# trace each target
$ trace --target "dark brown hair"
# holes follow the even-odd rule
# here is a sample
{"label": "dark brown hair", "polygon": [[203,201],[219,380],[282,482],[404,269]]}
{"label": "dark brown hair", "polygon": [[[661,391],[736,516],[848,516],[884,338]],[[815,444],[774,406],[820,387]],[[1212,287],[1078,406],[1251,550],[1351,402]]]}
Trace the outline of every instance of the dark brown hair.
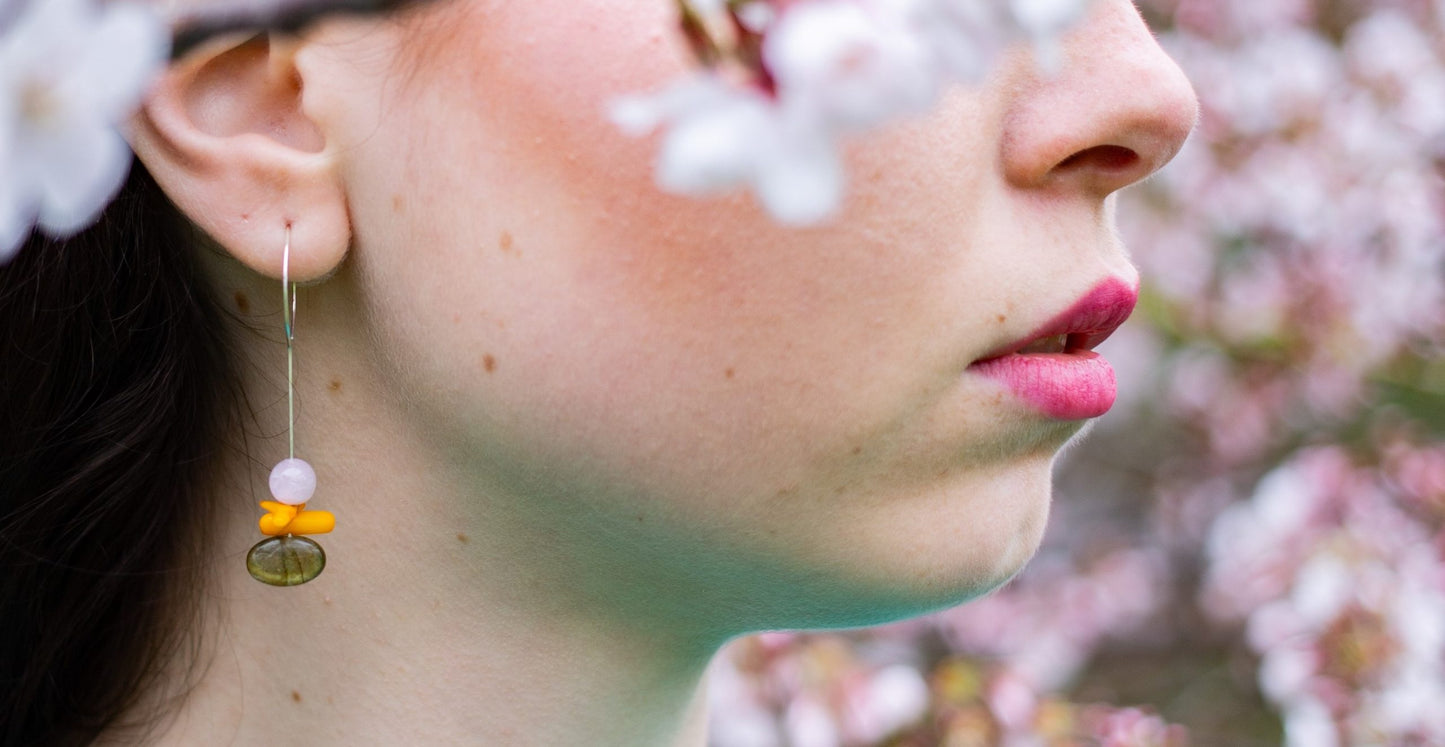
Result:
{"label": "dark brown hair", "polygon": [[224,315],[198,274],[192,230],[138,162],[121,193],[96,226],[65,242],[33,235],[9,265],[0,266],[0,746],[88,744],[105,730],[148,725],[121,722],[147,710],[142,698],[177,685],[158,681],[177,661],[196,663],[200,590],[206,576],[201,553],[213,523],[205,486],[239,402]]}
{"label": "dark brown hair", "polygon": [[[207,244],[137,160],[123,189],[95,226],[66,241],[32,235],[9,265],[0,264],[0,747],[89,744],[102,735],[144,739],[169,712],[167,697],[183,697],[206,661],[202,658],[201,593],[208,576],[204,552],[215,529],[215,507],[206,492],[230,433],[239,433],[243,396],[234,368],[233,330],[241,329],[208,291],[194,254]],[[296,29],[337,10],[392,14],[402,23],[414,17],[403,10],[446,4],[447,0],[296,0],[252,15],[206,17],[180,31],[174,47],[178,53],[214,34],[238,29]]]}

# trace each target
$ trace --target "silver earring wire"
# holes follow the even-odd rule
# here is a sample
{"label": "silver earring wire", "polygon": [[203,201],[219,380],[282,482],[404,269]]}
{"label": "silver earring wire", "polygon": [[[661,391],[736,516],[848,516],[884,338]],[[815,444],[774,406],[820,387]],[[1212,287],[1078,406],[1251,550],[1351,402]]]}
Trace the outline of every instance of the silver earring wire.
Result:
{"label": "silver earring wire", "polygon": [[290,280],[289,265],[292,230],[288,223],[283,251],[282,283],[283,287],[283,327],[286,338],[287,356],[288,457],[274,467],[268,482],[272,495],[283,507],[264,500],[261,505],[269,512],[259,521],[259,529],[269,537],[255,544],[247,554],[247,570],[254,579],[273,586],[294,586],[309,582],[320,574],[325,566],[325,554],[319,544],[304,535],[329,533],[334,527],[335,517],[326,511],[304,510],[316,487],[316,477],[311,465],[295,458],[294,318],[296,310],[296,286]]}
{"label": "silver earring wire", "polygon": [[296,308],[295,288],[289,278],[289,257],[291,242],[291,227],[288,223],[286,227],[286,237],[283,253],[283,323],[287,346],[288,412],[288,458],[295,458],[294,413],[294,330],[293,322]]}

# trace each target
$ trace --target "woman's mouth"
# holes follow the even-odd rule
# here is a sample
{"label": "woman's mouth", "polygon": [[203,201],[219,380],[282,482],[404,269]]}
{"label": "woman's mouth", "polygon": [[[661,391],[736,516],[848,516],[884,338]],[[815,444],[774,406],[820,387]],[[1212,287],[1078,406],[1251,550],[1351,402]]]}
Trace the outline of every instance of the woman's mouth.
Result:
{"label": "woman's mouth", "polygon": [[969,369],[1000,383],[1025,402],[1048,417],[1064,420],[1077,420],[1097,417],[1108,411],[1118,395],[1114,372],[1107,361],[1092,350],[1126,320],[1137,302],[1138,292],[1135,286],[1117,278],[1111,278],[1096,285],[1091,291],[1034,333],[991,353],[970,365]]}

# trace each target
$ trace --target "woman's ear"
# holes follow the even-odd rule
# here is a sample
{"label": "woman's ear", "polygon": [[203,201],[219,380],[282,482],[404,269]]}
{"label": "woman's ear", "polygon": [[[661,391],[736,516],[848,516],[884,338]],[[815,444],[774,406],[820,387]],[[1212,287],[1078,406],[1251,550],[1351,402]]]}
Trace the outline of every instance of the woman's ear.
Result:
{"label": "woman's ear", "polygon": [[173,64],[154,88],[131,127],[132,147],[163,189],[184,214],[237,259],[255,271],[274,278],[280,278],[286,229],[291,227],[291,277],[298,281],[314,280],[332,272],[344,258],[352,236],[344,185],[324,134],[308,116],[303,105],[304,80],[296,61],[296,43],[263,34],[247,38],[235,37],[205,45]]}

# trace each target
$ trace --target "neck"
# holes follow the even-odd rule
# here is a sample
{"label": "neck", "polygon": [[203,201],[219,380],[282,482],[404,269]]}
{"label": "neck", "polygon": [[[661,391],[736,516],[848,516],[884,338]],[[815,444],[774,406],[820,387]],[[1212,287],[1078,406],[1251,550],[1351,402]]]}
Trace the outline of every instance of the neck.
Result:
{"label": "neck", "polygon": [[[317,743],[324,744],[489,744],[534,745],[576,744],[700,747],[705,743],[706,717],[700,678],[705,661],[660,646],[641,631],[616,631],[555,616],[525,615],[513,606],[443,593],[436,587],[393,577],[368,579],[336,578],[297,589],[267,589],[245,577],[221,591],[232,602],[206,677],[188,700],[162,744],[189,745],[224,741],[237,744]],[[337,542],[334,557],[345,556],[349,543]]]}
{"label": "neck", "polygon": [[328,567],[316,580],[296,588],[273,588],[258,583],[245,572],[244,554],[261,536],[256,528],[270,466],[286,455],[284,343],[257,340],[248,370],[259,372],[245,384],[250,403],[267,402],[249,433],[225,474],[217,478],[215,500],[224,507],[213,586],[205,591],[214,608],[207,618],[210,649],[200,661],[203,678],[174,714],[160,744],[399,743],[546,745],[569,744],[701,747],[707,726],[701,678],[719,638],[661,609],[615,600],[600,581],[595,556],[534,515],[507,508],[527,501],[483,485],[402,415],[379,379],[347,355],[361,340],[307,333],[306,324],[323,325],[326,310],[308,307],[303,288],[297,339],[297,455],[316,466],[319,486],[310,506],[337,513],[336,532],[314,537],[328,553]]}

